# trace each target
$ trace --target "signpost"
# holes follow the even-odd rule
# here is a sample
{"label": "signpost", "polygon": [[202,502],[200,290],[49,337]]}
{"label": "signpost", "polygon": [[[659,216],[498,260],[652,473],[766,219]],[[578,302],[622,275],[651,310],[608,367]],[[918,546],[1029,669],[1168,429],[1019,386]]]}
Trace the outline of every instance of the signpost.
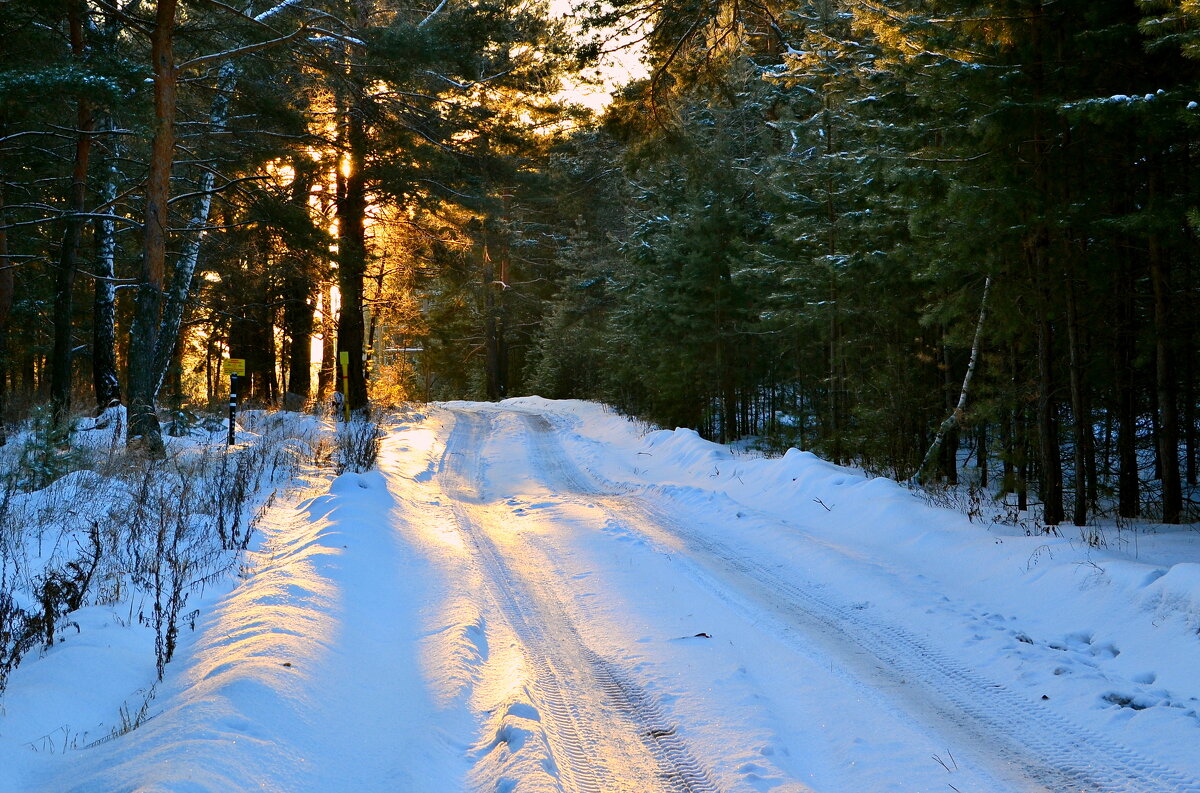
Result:
{"label": "signpost", "polygon": [[350,353],[347,351],[341,351],[339,355],[342,373],[344,421],[349,423],[350,419],[349,386],[349,371]]}
{"label": "signpost", "polygon": [[235,417],[237,402],[238,379],[245,376],[245,359],[235,358],[223,359],[223,372],[230,376],[229,426],[228,431],[228,445],[233,446],[235,442]]}

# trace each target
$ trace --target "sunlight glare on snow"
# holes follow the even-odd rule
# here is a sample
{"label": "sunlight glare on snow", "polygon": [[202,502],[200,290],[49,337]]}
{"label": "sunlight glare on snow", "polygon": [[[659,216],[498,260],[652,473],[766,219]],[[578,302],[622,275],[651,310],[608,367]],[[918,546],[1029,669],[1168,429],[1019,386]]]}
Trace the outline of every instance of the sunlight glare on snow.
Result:
{"label": "sunlight glare on snow", "polygon": [[215,612],[213,622],[198,643],[196,661],[190,672],[194,684],[203,687],[228,685],[231,681],[252,680],[289,697],[303,696],[302,679],[313,672],[336,639],[337,627],[336,615],[341,612],[337,587],[318,570],[324,558],[341,552],[321,540],[328,524],[319,520],[287,545],[263,551],[271,557]]}
{"label": "sunlight glare on snow", "polygon": [[[419,428],[409,428],[391,433],[380,447],[379,469],[419,484],[429,482],[438,468],[443,447],[436,429],[427,425]],[[470,552],[456,528],[453,519],[436,497],[436,491],[431,491],[427,496],[430,500],[422,506],[423,520],[412,527],[418,542],[428,550],[436,549],[440,553],[463,558],[469,556]],[[393,497],[400,501],[410,501],[413,493],[393,491]]]}

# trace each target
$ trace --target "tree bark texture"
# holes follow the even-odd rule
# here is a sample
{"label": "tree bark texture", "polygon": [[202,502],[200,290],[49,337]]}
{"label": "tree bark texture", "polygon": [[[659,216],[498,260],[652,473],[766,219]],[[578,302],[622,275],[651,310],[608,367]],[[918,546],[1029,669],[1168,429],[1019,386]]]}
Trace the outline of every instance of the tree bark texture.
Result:
{"label": "tree bark texture", "polygon": [[[93,386],[97,408],[103,409],[121,402],[121,388],[116,359],[116,289],[113,279],[115,275],[116,237],[115,222],[107,217],[96,221],[95,233],[97,255],[95,264],[96,276],[93,287],[92,360]],[[107,170],[101,190],[101,198],[109,211],[117,196],[117,163],[118,151],[115,141],[107,159]],[[112,129],[112,120],[106,118],[102,125],[106,129]]]}
{"label": "tree bark texture", "polygon": [[1137,456],[1138,402],[1135,389],[1136,329],[1135,286],[1131,265],[1124,260],[1115,283],[1116,299],[1118,308],[1114,344],[1116,351],[1115,382],[1116,392],[1118,503],[1118,515],[1125,518],[1136,518],[1140,512],[1140,481]]}
{"label": "tree bark texture", "polygon": [[1058,406],[1055,372],[1054,335],[1049,313],[1050,297],[1046,280],[1047,267],[1045,231],[1039,233],[1032,245],[1031,255],[1034,267],[1034,276],[1039,284],[1039,290],[1036,322],[1038,373],[1037,417],[1039,464],[1044,523],[1048,526],[1056,526],[1064,520],[1063,479],[1059,443]]}
{"label": "tree bark texture", "polygon": [[482,286],[483,291],[486,392],[487,400],[496,401],[505,398],[505,382],[501,374],[503,366],[503,321],[499,314],[497,294],[495,267],[489,246],[486,242],[481,248],[482,264]]}
{"label": "tree bark texture", "polygon": [[367,142],[360,87],[355,86],[358,95],[348,109],[343,126],[344,155],[347,163],[344,174],[339,170],[339,186],[337,207],[338,229],[338,284],[341,304],[338,318],[337,341],[339,377],[341,373],[341,354],[348,353],[348,405],[351,410],[359,410],[367,406],[367,393],[363,360],[365,329],[363,313],[364,280],[367,256],[365,234],[365,218],[367,206],[366,181],[363,171]]}
{"label": "tree bark texture", "polygon": [[[169,289],[166,290],[154,356],[155,397],[175,356],[182,320],[200,254],[211,207],[215,176],[210,168],[201,173],[198,192],[188,224],[182,250],[173,269]],[[228,117],[229,106],[238,78],[237,67],[231,62],[225,62],[219,69],[216,90],[209,114],[209,122],[217,135],[223,129]]]}
{"label": "tree bark texture", "polygon": [[9,353],[9,323],[14,300],[15,279],[8,249],[7,229],[4,228],[5,222],[3,180],[0,180],[0,446],[5,445],[7,441],[6,425],[9,389],[8,384],[8,377],[11,364]]}
{"label": "tree bark texture", "polygon": [[129,415],[128,444],[143,446],[149,454],[160,455],[164,452],[161,429],[156,412],[157,389],[162,379],[156,368],[163,294],[169,212],[170,182],[174,151],[177,78],[173,47],[176,0],[159,0],[151,39],[154,80],[154,131],[146,190],[146,203],[143,230],[141,271],[139,276],[129,347]]}
{"label": "tree bark texture", "polygon": [[[309,401],[311,390],[311,348],[314,320],[312,265],[307,258],[289,261],[285,264],[283,321],[285,334],[289,342],[284,407],[290,410],[302,410]],[[312,185],[313,173],[297,156],[293,161],[294,175],[291,200],[298,207],[307,207]]]}
{"label": "tree bark texture", "polygon": [[1087,480],[1088,454],[1092,432],[1090,416],[1086,407],[1084,376],[1077,303],[1075,292],[1076,285],[1068,273],[1064,279],[1064,290],[1066,299],[1070,391],[1074,433],[1074,476],[1073,524],[1083,527],[1087,522]]}
{"label": "tree bark texture", "polygon": [[1154,309],[1156,378],[1159,425],[1156,437],[1162,487],[1162,523],[1176,524],[1182,521],[1182,495],[1178,455],[1179,445],[1178,411],[1175,379],[1172,368],[1175,364],[1170,341],[1171,328],[1169,298],[1169,267],[1156,235],[1151,235],[1149,252]]}
{"label": "tree bark texture", "polygon": [[[56,276],[53,315],[54,338],[51,359],[51,409],[55,425],[65,425],[70,415],[73,365],[73,296],[75,279],[78,268],[78,249],[85,221],[82,215],[86,210],[88,168],[93,136],[93,113],[90,101],[81,96],[77,100],[74,160],[66,220],[61,240],[58,270]],[[73,60],[81,63],[87,54],[83,32],[85,7],[81,0],[71,0],[68,4],[68,21]]]}
{"label": "tree bark texture", "polygon": [[336,319],[333,309],[333,288],[332,284],[322,290],[321,330],[322,346],[321,364],[318,373],[317,396],[318,402],[324,402],[329,399],[336,386]]}

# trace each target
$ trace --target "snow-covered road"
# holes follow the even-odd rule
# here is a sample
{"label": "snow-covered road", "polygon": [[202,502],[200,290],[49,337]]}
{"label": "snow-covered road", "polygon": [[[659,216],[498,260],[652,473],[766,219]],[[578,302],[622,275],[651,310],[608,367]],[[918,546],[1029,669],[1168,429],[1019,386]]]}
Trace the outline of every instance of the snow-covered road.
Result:
{"label": "snow-covered road", "polygon": [[1200,793],[1200,579],[1195,532],[1145,539],[1137,549],[1095,550],[1068,538],[1032,537],[969,523],[961,515],[932,509],[888,480],[866,478],[795,451],[779,461],[740,456],[683,431],[649,433],[593,405],[526,399],[497,404],[450,403],[396,428],[384,442],[379,473],[341,476],[327,494],[273,510],[256,568],[197,631],[158,697],[158,715],[129,735],[30,771],[45,790],[188,792],[549,791],[567,793],[976,791],[1100,791]]}
{"label": "snow-covered road", "polygon": [[[489,597],[481,606],[491,622],[506,625],[523,656],[525,675],[519,700],[508,705],[481,765],[497,778],[521,779],[521,789],[625,791],[780,790],[1021,790],[1200,790],[1190,778],[1056,714],[1041,702],[977,672],[920,632],[928,621],[873,616],[868,600],[846,600],[813,579],[812,562],[839,563],[851,572],[865,560],[824,547],[781,554],[769,548],[753,551],[728,544],[729,516],[598,482],[575,464],[558,439],[551,418],[538,412],[459,407],[436,477],[457,528],[473,554]],[[534,733],[537,748],[520,757]]]}

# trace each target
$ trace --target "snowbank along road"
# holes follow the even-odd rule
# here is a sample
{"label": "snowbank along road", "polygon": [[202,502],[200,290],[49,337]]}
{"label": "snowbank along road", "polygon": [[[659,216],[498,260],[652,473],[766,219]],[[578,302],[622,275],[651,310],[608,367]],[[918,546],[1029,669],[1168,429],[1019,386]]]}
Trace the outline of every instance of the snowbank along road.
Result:
{"label": "snowbank along road", "polygon": [[592,793],[975,791],[1098,791],[1200,793],[1200,638],[1200,566],[1151,557],[1195,550],[1187,534],[1146,550],[1147,558],[989,529],[926,506],[902,489],[794,452],[779,461],[736,456],[685,431],[644,433],[594,405],[525,399],[494,405],[455,403],[432,408],[388,434],[377,474],[341,476],[324,496],[273,510],[255,569],[198,630],[158,699],[157,715],[132,734],[41,768],[31,776],[58,790],[472,791]]}

